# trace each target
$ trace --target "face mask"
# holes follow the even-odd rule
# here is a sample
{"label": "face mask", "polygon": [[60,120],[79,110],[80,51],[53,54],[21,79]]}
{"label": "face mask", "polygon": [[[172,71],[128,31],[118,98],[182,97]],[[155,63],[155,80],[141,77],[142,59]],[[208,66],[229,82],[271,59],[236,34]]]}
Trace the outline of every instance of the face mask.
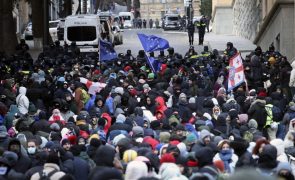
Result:
{"label": "face mask", "polygon": [[36,150],[36,147],[29,147],[27,151],[28,151],[28,154],[35,154]]}
{"label": "face mask", "polygon": [[0,175],[5,175],[7,171],[7,167],[0,167]]}

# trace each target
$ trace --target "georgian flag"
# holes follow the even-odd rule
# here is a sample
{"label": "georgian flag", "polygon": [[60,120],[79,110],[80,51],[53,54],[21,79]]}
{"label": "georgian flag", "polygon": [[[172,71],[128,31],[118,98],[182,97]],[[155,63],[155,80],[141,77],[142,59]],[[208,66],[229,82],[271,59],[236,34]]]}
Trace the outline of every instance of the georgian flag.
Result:
{"label": "georgian flag", "polygon": [[105,83],[95,82],[94,82],[82,77],[80,77],[80,82],[84,84],[85,84],[88,89],[88,93],[94,95],[96,95],[96,93],[99,93],[102,89],[106,87],[106,84]]}
{"label": "georgian flag", "polygon": [[229,68],[228,85],[228,91],[230,91],[242,84],[244,81],[245,83],[245,77],[244,72],[242,59],[240,53],[238,53],[230,59],[229,64]]}

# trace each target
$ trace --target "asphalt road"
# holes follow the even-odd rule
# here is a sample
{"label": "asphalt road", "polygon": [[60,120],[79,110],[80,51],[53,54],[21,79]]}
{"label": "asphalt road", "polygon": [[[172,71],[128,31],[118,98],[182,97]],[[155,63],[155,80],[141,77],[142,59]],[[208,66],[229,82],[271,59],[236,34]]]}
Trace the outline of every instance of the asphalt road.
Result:
{"label": "asphalt road", "polygon": [[[139,50],[143,49],[141,44],[138,38],[137,33],[142,33],[148,35],[155,35],[163,38],[167,40],[168,40],[170,47],[172,47],[176,50],[174,51],[183,55],[187,52],[190,46],[189,45],[188,37],[187,32],[173,31],[174,30],[168,31],[164,31],[161,29],[124,29],[123,36],[123,44],[121,45],[116,46],[115,49],[117,53],[125,53],[129,49],[131,50],[133,55],[135,56],[137,55]],[[194,45],[195,49],[198,53],[202,51],[203,50],[203,46]],[[194,44],[195,44],[199,43],[197,38],[198,34],[196,33],[195,33],[195,40]]]}

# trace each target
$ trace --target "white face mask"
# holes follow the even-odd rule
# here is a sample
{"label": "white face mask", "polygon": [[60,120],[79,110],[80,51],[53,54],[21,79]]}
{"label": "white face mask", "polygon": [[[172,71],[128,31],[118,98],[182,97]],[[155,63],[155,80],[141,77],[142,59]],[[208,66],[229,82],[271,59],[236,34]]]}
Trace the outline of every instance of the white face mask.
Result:
{"label": "white face mask", "polygon": [[7,171],[7,167],[0,167],[0,175],[5,175]]}
{"label": "white face mask", "polygon": [[27,151],[28,151],[28,154],[35,154],[36,150],[36,147],[29,147]]}

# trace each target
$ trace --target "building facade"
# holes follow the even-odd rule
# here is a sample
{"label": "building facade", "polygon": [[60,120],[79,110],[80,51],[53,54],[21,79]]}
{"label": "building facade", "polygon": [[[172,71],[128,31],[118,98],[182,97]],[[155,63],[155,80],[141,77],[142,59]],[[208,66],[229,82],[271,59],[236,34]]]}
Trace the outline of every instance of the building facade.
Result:
{"label": "building facade", "polygon": [[[166,13],[174,13],[178,14],[182,16],[186,14],[185,12],[184,1],[185,0],[140,0],[140,10],[141,18],[144,19],[161,19],[164,15]],[[200,0],[192,0],[193,4],[194,14],[194,16],[199,16],[200,14]]]}
{"label": "building facade", "polygon": [[225,0],[213,0],[212,4],[213,8],[212,14],[213,32],[220,34],[230,34],[242,36],[252,41],[257,45],[261,46],[264,51],[268,49],[270,45],[274,45],[276,49],[286,56],[290,60],[295,57],[295,20],[294,6],[295,0]]}

